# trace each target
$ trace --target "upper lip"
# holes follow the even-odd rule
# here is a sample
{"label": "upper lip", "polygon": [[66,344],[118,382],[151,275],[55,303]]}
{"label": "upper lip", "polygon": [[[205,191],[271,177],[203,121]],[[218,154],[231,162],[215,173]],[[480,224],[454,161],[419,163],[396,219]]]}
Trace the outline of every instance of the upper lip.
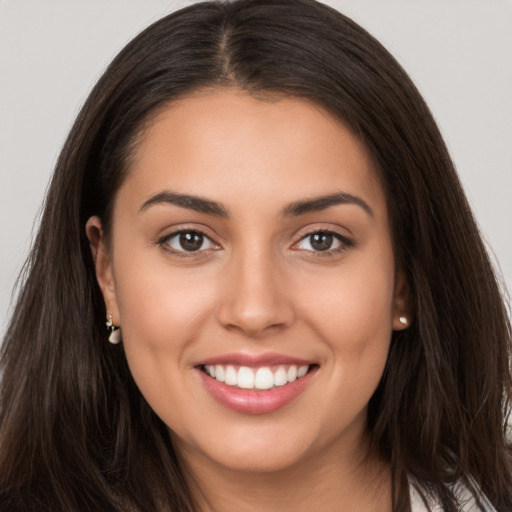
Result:
{"label": "upper lip", "polygon": [[276,353],[265,353],[256,355],[245,353],[230,353],[205,359],[198,362],[196,366],[213,365],[229,365],[255,367],[267,366],[283,364],[284,365],[293,365],[302,366],[315,364],[315,362],[287,355]]}

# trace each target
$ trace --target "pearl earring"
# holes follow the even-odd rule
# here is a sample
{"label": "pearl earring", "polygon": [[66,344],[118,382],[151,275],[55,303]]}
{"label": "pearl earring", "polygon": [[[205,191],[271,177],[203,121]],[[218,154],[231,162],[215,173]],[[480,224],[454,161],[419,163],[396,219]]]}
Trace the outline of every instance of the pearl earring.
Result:
{"label": "pearl earring", "polygon": [[121,329],[116,327],[113,323],[112,318],[112,313],[110,313],[108,319],[106,323],[106,327],[111,330],[111,332],[108,339],[110,343],[114,344],[118,344],[121,340]]}
{"label": "pearl earring", "polygon": [[408,324],[408,320],[406,316],[403,315],[399,317],[399,321],[402,325],[406,326]]}

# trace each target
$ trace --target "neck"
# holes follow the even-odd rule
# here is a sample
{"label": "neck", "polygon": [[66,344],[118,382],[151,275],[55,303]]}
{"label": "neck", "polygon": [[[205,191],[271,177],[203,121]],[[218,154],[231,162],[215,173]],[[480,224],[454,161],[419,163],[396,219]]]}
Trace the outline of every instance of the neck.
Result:
{"label": "neck", "polygon": [[391,512],[391,482],[389,466],[376,455],[364,450],[333,450],[332,444],[324,453],[316,452],[314,457],[304,459],[292,466],[276,471],[240,471],[218,466],[214,462],[197,457],[186,457],[188,470],[190,487],[197,503],[197,512],[252,512],[262,510],[269,512],[281,512],[286,509],[301,512],[316,510],[324,512],[337,512],[345,510],[352,512]]}

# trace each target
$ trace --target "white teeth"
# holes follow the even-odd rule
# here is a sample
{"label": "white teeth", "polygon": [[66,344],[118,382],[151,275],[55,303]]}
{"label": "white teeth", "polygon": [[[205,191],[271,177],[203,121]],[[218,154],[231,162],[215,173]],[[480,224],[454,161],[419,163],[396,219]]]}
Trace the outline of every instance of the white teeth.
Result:
{"label": "white teeth", "polygon": [[223,366],[221,365],[216,365],[215,368],[215,377],[217,381],[224,382],[225,380],[225,371]]}
{"label": "white teeth", "polygon": [[239,388],[246,389],[253,389],[254,385],[255,377],[253,371],[248,367],[243,366],[239,368],[238,375],[238,380],[237,384]]}
{"label": "white teeth", "polygon": [[250,389],[267,390],[276,387],[282,386],[306,375],[309,369],[308,365],[299,366],[291,365],[287,368],[284,366],[279,366],[274,372],[268,367],[261,367],[256,370],[246,366],[242,366],[237,369],[231,365],[204,365],[205,372],[213,378],[220,382],[224,382],[230,386],[236,386],[242,389]]}
{"label": "white teeth", "polygon": [[256,373],[255,380],[255,388],[264,390],[265,389],[271,389],[274,385],[274,376],[271,370],[267,367],[263,367],[258,369]]}
{"label": "white teeth", "polygon": [[288,383],[287,377],[287,373],[284,367],[280,366],[276,372],[274,374],[274,385],[276,386],[280,386],[284,385]]}
{"label": "white teeth", "polygon": [[305,376],[307,372],[309,367],[307,366],[309,365],[307,365],[299,367],[297,374],[298,379],[299,378]]}
{"label": "white teeth", "polygon": [[288,382],[292,382],[296,380],[298,371],[296,366],[293,365],[289,367],[287,374],[287,378]]}
{"label": "white teeth", "polygon": [[225,373],[225,383],[232,386],[236,386],[237,384],[237,373],[233,366],[227,366]]}

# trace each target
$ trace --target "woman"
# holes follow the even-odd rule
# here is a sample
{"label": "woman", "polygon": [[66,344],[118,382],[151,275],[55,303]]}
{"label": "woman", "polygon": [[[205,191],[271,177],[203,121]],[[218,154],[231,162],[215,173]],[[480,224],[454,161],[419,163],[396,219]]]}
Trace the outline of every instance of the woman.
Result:
{"label": "woman", "polygon": [[0,432],[0,482],[2,510],[366,510],[509,510],[512,506],[512,462],[504,431],[511,392],[509,324],[494,274],[445,147],[429,111],[405,73],[381,45],[348,18],[311,0],[245,1],[196,4],[160,20],[134,39],[114,60],[85,103],[59,158],[23,288],[2,348],[4,370]]}

